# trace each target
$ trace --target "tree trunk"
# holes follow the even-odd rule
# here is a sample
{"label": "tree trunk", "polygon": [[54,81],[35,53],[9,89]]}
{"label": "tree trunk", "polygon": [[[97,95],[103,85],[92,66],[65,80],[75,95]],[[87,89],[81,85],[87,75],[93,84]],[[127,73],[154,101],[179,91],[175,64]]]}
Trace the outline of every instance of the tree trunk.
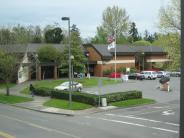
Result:
{"label": "tree trunk", "polygon": [[6,95],[9,96],[10,95],[9,92],[9,84],[8,86],[9,82],[7,80],[6,83]]}

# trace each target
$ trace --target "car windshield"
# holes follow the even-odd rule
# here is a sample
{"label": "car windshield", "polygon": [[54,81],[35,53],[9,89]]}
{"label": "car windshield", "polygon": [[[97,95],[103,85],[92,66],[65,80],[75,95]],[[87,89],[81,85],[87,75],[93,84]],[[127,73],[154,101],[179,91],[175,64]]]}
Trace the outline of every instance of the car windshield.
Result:
{"label": "car windshield", "polygon": [[68,86],[69,84],[69,82],[65,82],[60,85],[62,86]]}

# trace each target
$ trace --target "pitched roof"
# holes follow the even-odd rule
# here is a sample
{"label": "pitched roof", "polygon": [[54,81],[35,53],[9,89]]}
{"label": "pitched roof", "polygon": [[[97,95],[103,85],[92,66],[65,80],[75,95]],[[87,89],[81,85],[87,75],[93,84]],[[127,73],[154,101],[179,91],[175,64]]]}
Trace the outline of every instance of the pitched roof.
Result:
{"label": "pitched roof", "polygon": [[[120,56],[123,55],[134,55],[138,52],[144,52],[146,54],[153,54],[151,55],[158,54],[165,54],[165,53],[163,49],[163,48],[156,46],[135,46],[121,45],[117,45],[116,50],[116,54]],[[92,44],[87,45],[87,44],[83,46],[88,46],[92,47],[101,55],[103,59],[111,59],[114,54],[114,49],[108,50],[107,48],[108,44],[104,45],[106,44],[95,45],[97,44],[92,45]]]}
{"label": "pitched roof", "polygon": [[5,52],[12,53],[25,53],[27,49],[27,45],[23,44],[13,44],[9,45],[0,45],[0,49],[4,50]]}
{"label": "pitched roof", "polygon": [[40,48],[46,46],[50,46],[48,45],[52,46],[58,50],[63,51],[63,50],[65,46],[66,45],[60,44],[41,44],[43,43],[39,44],[29,43],[31,44],[28,44],[27,52],[34,53],[36,53]]}

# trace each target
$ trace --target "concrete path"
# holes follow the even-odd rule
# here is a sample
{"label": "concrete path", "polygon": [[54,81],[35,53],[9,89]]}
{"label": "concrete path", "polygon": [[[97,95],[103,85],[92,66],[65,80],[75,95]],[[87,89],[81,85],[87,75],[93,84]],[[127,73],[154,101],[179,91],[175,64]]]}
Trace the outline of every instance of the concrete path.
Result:
{"label": "concrete path", "polygon": [[[72,116],[75,115],[81,115],[90,114],[107,110],[111,109],[107,107],[101,108],[92,108],[84,110],[77,111],[61,109],[52,107],[49,107],[43,106],[44,103],[50,99],[50,97],[46,97],[34,96],[33,99],[33,101],[22,103],[13,104],[13,106],[14,106],[18,107],[32,110],[42,112],[56,114]],[[21,84],[17,84],[17,85],[11,88],[10,89],[10,95],[15,95],[27,97],[32,98],[32,96],[30,95],[21,94],[20,91],[25,88],[30,86],[29,85],[32,83],[33,84],[35,83],[33,82],[29,81],[31,82],[26,82]],[[0,93],[6,93],[6,90],[4,89],[0,89]]]}

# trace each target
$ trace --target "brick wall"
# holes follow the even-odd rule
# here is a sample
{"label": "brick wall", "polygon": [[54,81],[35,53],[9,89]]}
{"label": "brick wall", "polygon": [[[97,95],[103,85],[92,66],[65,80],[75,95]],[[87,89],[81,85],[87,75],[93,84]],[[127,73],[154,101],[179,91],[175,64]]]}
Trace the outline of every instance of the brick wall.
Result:
{"label": "brick wall", "polygon": [[101,61],[102,59],[100,55],[94,48],[90,47],[88,47],[87,50],[89,53],[89,57],[88,57],[90,61]]}

